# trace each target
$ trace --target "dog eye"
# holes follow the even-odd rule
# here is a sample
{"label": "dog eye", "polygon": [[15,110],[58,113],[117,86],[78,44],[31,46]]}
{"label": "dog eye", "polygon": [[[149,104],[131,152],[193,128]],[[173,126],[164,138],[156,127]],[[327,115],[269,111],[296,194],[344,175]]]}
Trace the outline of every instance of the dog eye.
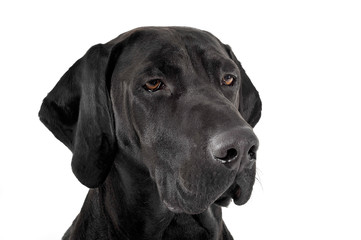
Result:
{"label": "dog eye", "polygon": [[236,77],[230,74],[225,75],[222,79],[221,85],[222,83],[222,85],[231,86],[233,85],[235,80],[236,80]]}
{"label": "dog eye", "polygon": [[164,83],[158,79],[154,79],[149,81],[144,85],[144,88],[149,91],[154,92],[163,88],[164,87]]}

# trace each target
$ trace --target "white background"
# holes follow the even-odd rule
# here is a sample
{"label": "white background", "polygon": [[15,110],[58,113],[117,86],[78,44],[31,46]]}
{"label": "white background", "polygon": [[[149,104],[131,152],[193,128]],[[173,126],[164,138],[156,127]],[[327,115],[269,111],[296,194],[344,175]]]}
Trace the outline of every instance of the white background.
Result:
{"label": "white background", "polygon": [[71,152],[38,121],[37,113],[42,100],[69,67],[94,44],[104,43],[122,33],[136,27],[150,25],[165,26],[170,25],[191,26],[210,31],[224,42],[230,44],[260,93],[263,101],[263,115],[255,130],[261,144],[258,155],[258,178],[251,201],[242,207],[232,205],[224,211],[224,219],[235,239],[348,239],[361,239],[361,159],[360,155],[361,141],[360,114],[361,92],[361,8],[356,1],[209,1],[53,1],[24,1],[0,2],[0,107],[1,111],[0,138],[0,239],[59,239],[80,210],[87,191],[73,176],[70,166]]}

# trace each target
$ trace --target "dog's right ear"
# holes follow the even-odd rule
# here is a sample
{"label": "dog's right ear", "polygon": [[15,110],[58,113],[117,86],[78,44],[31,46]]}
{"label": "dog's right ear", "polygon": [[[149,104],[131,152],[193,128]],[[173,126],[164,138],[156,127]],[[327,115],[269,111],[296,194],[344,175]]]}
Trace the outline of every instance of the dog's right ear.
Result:
{"label": "dog's right ear", "polygon": [[258,92],[249,78],[246,73],[238,59],[236,57],[229,45],[224,45],[225,48],[228,54],[231,58],[237,65],[240,71],[241,75],[241,79],[242,85],[240,90],[239,109],[240,112],[249,125],[253,127],[257,124],[261,116],[262,106],[262,102]]}
{"label": "dog's right ear", "polygon": [[119,54],[115,49],[116,44],[104,44],[95,45],[67,71],[54,88],[43,101],[39,114],[40,119],[53,134],[73,152],[72,163],[72,170],[81,183],[90,188],[98,187],[105,179],[113,163],[114,156],[116,149],[116,140],[114,130],[114,123],[109,91],[109,84],[111,75]]}

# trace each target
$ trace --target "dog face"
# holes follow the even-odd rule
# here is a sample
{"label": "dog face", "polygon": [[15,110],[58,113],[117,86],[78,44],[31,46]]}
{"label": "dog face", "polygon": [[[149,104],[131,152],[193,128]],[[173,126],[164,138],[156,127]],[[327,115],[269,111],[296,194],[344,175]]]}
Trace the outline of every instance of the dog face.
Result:
{"label": "dog face", "polygon": [[[89,51],[86,56],[73,66],[44,101],[40,116],[49,129],[73,151],[73,171],[82,183],[91,187],[97,187],[104,180],[114,160],[114,156],[118,150],[126,158],[136,162],[139,167],[147,171],[157,186],[160,198],[171,211],[193,214],[202,212],[215,202],[220,205],[227,205],[232,197],[237,205],[243,204],[249,199],[255,177],[255,156],[258,146],[258,140],[252,129],[260,118],[261,104],[258,94],[242,67],[228,46],[224,45],[211,34],[195,29],[194,28],[145,28],[137,29],[122,35],[106,44]],[[61,120],[54,124],[54,118]]]}

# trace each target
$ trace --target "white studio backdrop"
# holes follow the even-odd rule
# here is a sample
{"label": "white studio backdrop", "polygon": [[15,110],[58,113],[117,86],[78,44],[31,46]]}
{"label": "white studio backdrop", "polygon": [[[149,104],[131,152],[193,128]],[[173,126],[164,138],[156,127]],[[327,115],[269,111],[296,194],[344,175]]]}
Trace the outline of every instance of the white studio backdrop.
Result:
{"label": "white studio backdrop", "polygon": [[232,205],[223,211],[224,220],[235,239],[282,239],[361,239],[361,157],[360,153],[361,119],[360,107],[361,99],[361,6],[355,1],[157,1],[1,1],[0,6],[1,33],[0,42],[0,103],[1,108],[0,141],[0,240],[27,239],[60,239],[80,210],[88,190],[72,175],[70,164],[71,152],[51,134],[38,120],[37,114],[42,100],[69,67],[93,45],[106,42],[121,33],[140,26],[189,26],[207,30],[231,46],[260,93],[263,103],[263,115],[255,130],[260,140],[260,148],[258,154],[258,177],[251,200],[245,205],[240,207]]}

